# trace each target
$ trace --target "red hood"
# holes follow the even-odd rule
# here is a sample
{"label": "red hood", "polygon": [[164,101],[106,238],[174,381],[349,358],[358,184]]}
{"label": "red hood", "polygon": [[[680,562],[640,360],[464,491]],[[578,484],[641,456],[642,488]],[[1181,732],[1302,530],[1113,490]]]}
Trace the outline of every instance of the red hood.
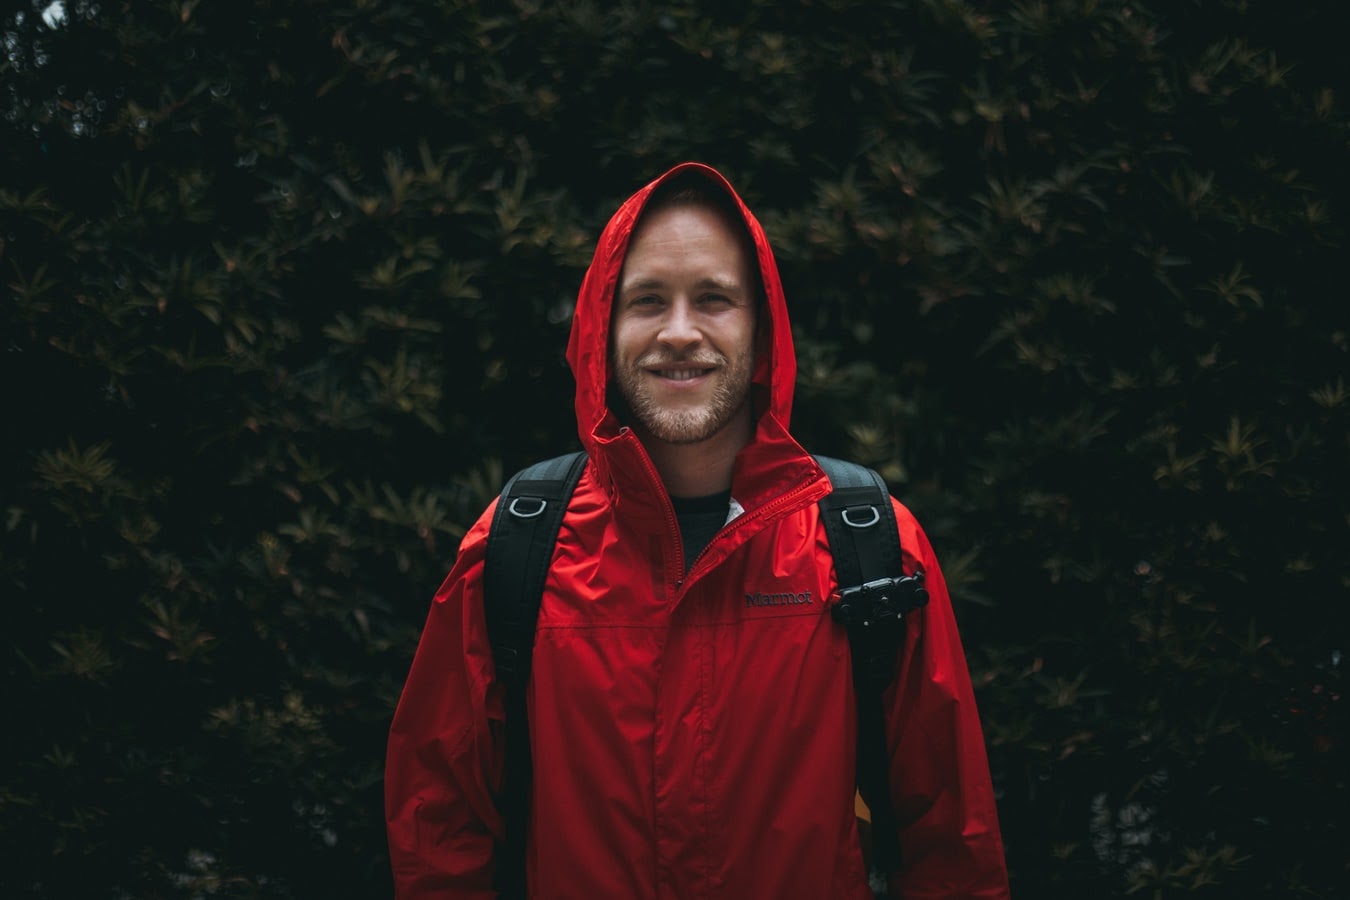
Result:
{"label": "red hood", "polygon": [[566,356],[577,382],[575,407],[581,442],[594,459],[598,443],[606,443],[618,436],[620,424],[607,406],[607,387],[609,383],[609,340],[611,307],[633,229],[652,191],[680,172],[697,171],[734,199],[754,243],[763,284],[770,331],[767,352],[756,361],[753,396],[759,421],[757,440],[767,435],[785,436],[789,424],[796,370],[795,356],[783,290],[770,245],[762,227],[725,178],[713,168],[688,161],[674,167],[631,196],[612,217],[600,237],[594,256],[579,292]]}

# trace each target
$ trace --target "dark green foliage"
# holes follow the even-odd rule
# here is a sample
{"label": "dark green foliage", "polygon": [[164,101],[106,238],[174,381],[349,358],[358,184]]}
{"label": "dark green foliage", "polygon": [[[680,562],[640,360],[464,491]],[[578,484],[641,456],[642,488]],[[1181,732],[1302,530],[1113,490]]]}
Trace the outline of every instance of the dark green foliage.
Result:
{"label": "dark green foliage", "polygon": [[384,735],[429,597],[504,471],[575,446],[570,380],[561,358],[572,298],[603,220],[628,193],[679,159],[705,159],[731,175],[774,238],[799,334],[798,436],[812,449],[878,465],[929,527],[953,589],[987,730],[1016,895],[1028,897],[1342,897],[1348,895],[1345,684],[1350,476],[1345,289],[1350,81],[1329,3],[1179,2],[1152,9],[1110,0],[829,2],[708,7],[632,3],[65,2],[63,20],[43,24],[44,1],[5,19],[0,76],[0,239],[6,416],[0,579],[8,618],[0,648],[9,714],[0,756],[0,893],[13,897],[379,897],[389,893],[379,797]]}

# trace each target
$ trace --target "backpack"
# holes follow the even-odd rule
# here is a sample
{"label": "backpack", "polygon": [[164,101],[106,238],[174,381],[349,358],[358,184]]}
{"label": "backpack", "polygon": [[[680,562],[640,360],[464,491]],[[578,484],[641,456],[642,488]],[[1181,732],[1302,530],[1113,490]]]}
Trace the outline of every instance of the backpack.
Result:
{"label": "backpack", "polygon": [[[814,457],[831,481],[832,492],[818,502],[839,581],[841,598],[830,613],[848,632],[858,709],[857,786],[871,813],[871,859],[869,877],[873,891],[884,897],[887,875],[899,861],[897,830],[889,792],[889,770],[881,696],[892,677],[903,636],[904,614],[929,602],[921,571],[905,575],[897,526],[887,486],[877,473],[863,466],[823,456]],[[525,695],[541,598],[556,540],[569,500],[585,468],[586,454],[578,452],[537,463],[517,473],[507,482],[498,501],[487,540],[484,579],[485,618],[497,673],[505,688],[505,783],[500,801],[507,837],[496,849],[496,887],[502,898],[525,897],[525,834],[532,771]]]}

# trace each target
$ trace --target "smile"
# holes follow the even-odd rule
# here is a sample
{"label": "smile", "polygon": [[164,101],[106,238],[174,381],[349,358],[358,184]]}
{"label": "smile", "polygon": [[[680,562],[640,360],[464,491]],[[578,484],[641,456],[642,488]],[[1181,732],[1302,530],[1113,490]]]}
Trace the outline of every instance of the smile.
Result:
{"label": "smile", "polygon": [[655,375],[662,378],[675,381],[685,381],[692,380],[712,372],[712,369],[680,369],[678,370],[652,370]]}

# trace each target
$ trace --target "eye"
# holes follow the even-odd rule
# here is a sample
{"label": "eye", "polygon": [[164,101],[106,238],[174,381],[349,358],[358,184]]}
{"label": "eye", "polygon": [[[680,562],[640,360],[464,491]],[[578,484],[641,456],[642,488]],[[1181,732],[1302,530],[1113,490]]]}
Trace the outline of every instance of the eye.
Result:
{"label": "eye", "polygon": [[660,296],[653,294],[641,294],[630,299],[628,303],[629,307],[650,307],[659,305],[663,302]]}

